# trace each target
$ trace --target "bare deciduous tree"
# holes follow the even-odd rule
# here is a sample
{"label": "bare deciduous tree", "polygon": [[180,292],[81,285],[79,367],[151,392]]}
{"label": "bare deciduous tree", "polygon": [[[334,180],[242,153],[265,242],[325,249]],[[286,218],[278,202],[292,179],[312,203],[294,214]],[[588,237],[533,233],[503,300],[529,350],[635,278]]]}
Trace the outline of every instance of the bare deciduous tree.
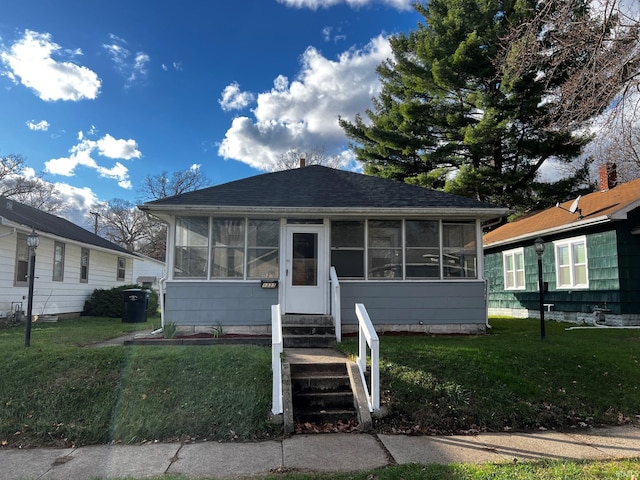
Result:
{"label": "bare deciduous tree", "polygon": [[55,186],[51,183],[45,181],[39,176],[28,176],[26,170],[24,158],[20,155],[11,154],[0,158],[0,196],[11,198],[19,202],[33,207],[46,212],[54,214],[59,212],[63,209],[64,205]]}
{"label": "bare deciduous tree", "polygon": [[141,186],[139,190],[139,194],[144,201],[154,200],[177,195],[204,187],[210,184],[210,181],[202,171],[198,165],[194,165],[187,170],[175,172],[170,176],[166,171],[154,176],[148,175],[144,178]]}
{"label": "bare deciduous tree", "polygon": [[138,251],[143,244],[147,243],[153,234],[154,228],[148,216],[143,212],[136,208],[134,204],[126,200],[115,198],[103,204],[96,205],[92,208],[92,212],[99,215],[101,220],[98,224],[98,234],[119,245],[131,251]]}
{"label": "bare deciduous tree", "polygon": [[304,159],[305,165],[321,165],[336,169],[340,168],[342,161],[337,157],[327,156],[322,148],[319,147],[312,150],[303,152],[297,149],[288,150],[288,151],[280,155],[273,167],[274,171],[288,170],[298,168],[300,165],[300,160]]}

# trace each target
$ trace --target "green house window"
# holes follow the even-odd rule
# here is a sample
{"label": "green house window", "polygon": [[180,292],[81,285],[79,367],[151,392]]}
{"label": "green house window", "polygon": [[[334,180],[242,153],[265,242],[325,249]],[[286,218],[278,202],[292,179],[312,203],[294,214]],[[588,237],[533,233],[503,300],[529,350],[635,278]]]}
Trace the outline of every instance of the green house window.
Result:
{"label": "green house window", "polygon": [[503,252],[504,276],[504,286],[505,290],[521,290],[525,289],[525,279],[524,256],[524,252],[522,248]]}
{"label": "green house window", "polygon": [[556,283],[558,289],[589,288],[588,275],[588,265],[586,241],[586,237],[578,237],[554,242],[556,269]]}

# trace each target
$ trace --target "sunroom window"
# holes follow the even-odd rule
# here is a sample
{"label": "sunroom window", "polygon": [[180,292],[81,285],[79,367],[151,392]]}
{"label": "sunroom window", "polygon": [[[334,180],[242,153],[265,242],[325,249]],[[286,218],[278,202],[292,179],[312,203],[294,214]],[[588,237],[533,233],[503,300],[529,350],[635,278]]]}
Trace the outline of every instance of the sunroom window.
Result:
{"label": "sunroom window", "polygon": [[252,220],[248,220],[247,235],[247,278],[252,279],[261,279],[278,278],[279,274],[279,232],[280,224],[278,220]]}
{"label": "sunroom window", "polygon": [[235,280],[279,278],[279,269],[280,221],[268,219],[224,218],[211,218],[211,237],[209,233],[210,217],[177,217],[176,222],[176,241],[174,278],[208,279],[231,279]]}
{"label": "sunroom window", "polygon": [[331,265],[335,267],[337,275],[341,278],[364,278],[364,246],[365,230],[364,221],[333,221],[331,224]]}
{"label": "sunroom window", "polygon": [[402,256],[402,222],[399,220],[370,220],[368,223],[368,278],[402,278],[402,267],[403,263]]}
{"label": "sunroom window", "polygon": [[174,277],[179,278],[207,278],[207,268],[209,217],[178,217],[176,223],[176,231],[174,273]]}
{"label": "sunroom window", "polygon": [[212,269],[211,276],[214,278],[244,278],[244,272],[245,219],[214,219],[213,227]]}
{"label": "sunroom window", "polygon": [[475,224],[467,223],[443,223],[443,274],[444,278],[452,278],[456,277],[469,278],[477,278],[477,260]]}
{"label": "sunroom window", "polygon": [[439,222],[436,220],[407,220],[405,223],[405,240],[406,278],[416,279],[433,278],[440,278],[440,259]]}

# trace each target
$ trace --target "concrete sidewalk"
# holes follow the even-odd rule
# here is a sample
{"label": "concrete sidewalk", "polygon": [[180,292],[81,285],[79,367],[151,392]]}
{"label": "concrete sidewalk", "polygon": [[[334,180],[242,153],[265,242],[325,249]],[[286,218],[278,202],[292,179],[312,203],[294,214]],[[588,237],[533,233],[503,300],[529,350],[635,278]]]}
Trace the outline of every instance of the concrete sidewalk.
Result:
{"label": "concrete sidewalk", "polygon": [[354,434],[331,434],[295,435],[285,439],[251,443],[221,443],[215,442],[93,446],[63,449],[0,449],[0,480],[49,479],[79,480],[120,478],[125,477],[141,478],[171,474],[181,474],[191,478],[221,478],[260,475],[287,470],[318,472],[343,472],[373,469],[390,465],[411,463],[430,464],[505,462],[546,458],[555,459],[594,459],[598,460],[640,457],[640,426],[627,426],[570,433],[544,432],[529,434],[479,434],[475,436],[421,436]]}

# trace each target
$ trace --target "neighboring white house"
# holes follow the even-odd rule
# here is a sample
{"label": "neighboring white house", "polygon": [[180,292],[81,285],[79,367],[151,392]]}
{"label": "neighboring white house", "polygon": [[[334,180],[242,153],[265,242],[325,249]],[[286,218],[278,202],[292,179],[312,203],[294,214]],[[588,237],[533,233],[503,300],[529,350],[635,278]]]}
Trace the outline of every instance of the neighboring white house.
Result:
{"label": "neighboring white house", "polygon": [[260,175],[146,203],[138,207],[168,223],[165,317],[180,326],[270,327],[271,305],[280,304],[284,313],[307,314],[328,314],[338,302],[332,300],[331,267],[335,268],[339,283],[341,317],[347,328],[358,324],[353,305],[364,302],[377,328],[401,329],[410,328],[436,332],[474,333],[484,331],[487,319],[486,292],[482,260],[482,222],[505,215],[509,210],[475,200],[385,179],[319,166],[308,167]]}
{"label": "neighboring white house", "polygon": [[134,259],[133,264],[133,272],[132,276],[134,283],[135,283],[147,289],[151,289],[159,293],[160,291],[160,281],[165,274],[165,263],[150,257],[144,255],[138,254],[137,258]]}
{"label": "neighboring white house", "polygon": [[27,311],[29,251],[26,240],[29,233],[35,231],[39,237],[39,245],[36,250],[36,257],[34,281],[33,315],[56,315],[71,316],[78,315],[83,309],[85,302],[95,289],[106,289],[134,283],[133,266],[135,254],[64,219],[0,196],[0,296],[0,319],[17,310]]}

